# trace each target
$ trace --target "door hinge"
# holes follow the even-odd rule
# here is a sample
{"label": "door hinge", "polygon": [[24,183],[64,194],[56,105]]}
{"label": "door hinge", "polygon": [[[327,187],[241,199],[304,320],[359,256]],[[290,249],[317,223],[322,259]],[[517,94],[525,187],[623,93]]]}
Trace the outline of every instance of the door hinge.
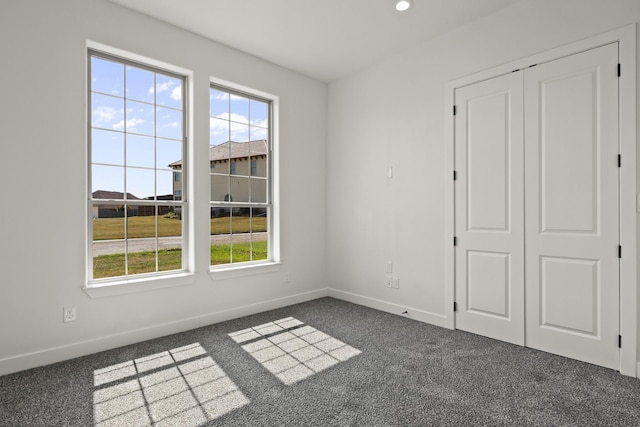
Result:
{"label": "door hinge", "polygon": [[454,302],[453,305],[453,311],[456,312],[457,312],[457,302]]}
{"label": "door hinge", "polygon": [[621,75],[621,65],[619,62],[617,65],[617,76],[620,77]]}
{"label": "door hinge", "polygon": [[457,113],[456,105],[453,105],[453,115],[455,116]]}
{"label": "door hinge", "polygon": [[621,258],[622,256],[622,249],[621,245],[619,245],[618,250],[618,257]]}
{"label": "door hinge", "polygon": [[457,238],[455,235],[453,238],[453,245],[456,246],[457,246]]}
{"label": "door hinge", "polygon": [[622,344],[622,339],[621,335],[618,335],[618,348],[621,348]]}
{"label": "door hinge", "polygon": [[618,167],[621,167],[621,154],[618,154]]}
{"label": "door hinge", "polygon": [[457,180],[457,173],[454,169],[453,174],[453,179],[454,181]]}

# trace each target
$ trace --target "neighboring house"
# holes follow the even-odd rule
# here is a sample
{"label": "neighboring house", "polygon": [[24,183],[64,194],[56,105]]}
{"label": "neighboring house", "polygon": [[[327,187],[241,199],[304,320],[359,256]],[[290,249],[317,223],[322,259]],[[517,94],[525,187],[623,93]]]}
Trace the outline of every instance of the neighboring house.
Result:
{"label": "neighboring house", "polygon": [[[124,217],[124,210],[122,204],[110,204],[106,205],[93,206],[93,218],[120,218]],[[145,205],[136,206],[130,204],[128,211],[128,216],[150,216],[155,214],[155,206]],[[124,193],[120,192],[101,190],[97,190],[92,193],[93,199],[122,200],[124,197]],[[159,215],[163,215],[173,210],[172,206],[159,206]],[[127,193],[127,200],[153,200],[152,197],[141,199],[130,193]],[[173,200],[174,196],[170,194],[168,195],[158,196],[158,200]]]}
{"label": "neighboring house", "polygon": [[[108,205],[93,206],[93,218],[113,218],[124,217],[124,212],[123,205],[113,204]],[[93,199],[97,199],[120,200],[124,199],[124,193],[104,190],[98,190],[92,193]],[[129,210],[129,216],[137,216],[138,214],[135,207],[131,207]],[[127,199],[130,200],[141,200],[131,193],[127,193]]]}
{"label": "neighboring house", "polygon": [[[209,159],[210,167],[210,194],[212,202],[267,202],[267,162],[268,144],[267,140],[253,140],[255,141],[242,142],[228,141],[222,144],[210,147]],[[182,196],[182,161],[178,161],[169,165],[174,171],[173,185],[174,191],[174,199],[180,200]],[[216,210],[211,213],[215,215],[222,214],[224,210]]]}

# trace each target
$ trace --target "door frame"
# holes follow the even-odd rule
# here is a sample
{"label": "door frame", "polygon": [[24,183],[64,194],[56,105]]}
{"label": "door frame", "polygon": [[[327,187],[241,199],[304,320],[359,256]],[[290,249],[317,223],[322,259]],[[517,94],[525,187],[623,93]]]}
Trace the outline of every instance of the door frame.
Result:
{"label": "door frame", "polygon": [[622,166],[620,170],[619,202],[620,228],[620,243],[622,247],[622,257],[620,261],[620,334],[622,338],[622,345],[620,353],[620,373],[640,378],[640,363],[637,359],[638,309],[637,269],[638,261],[638,232],[636,211],[640,211],[640,198],[637,202],[638,177],[636,173],[637,162],[636,154],[636,24],[631,24],[624,27],[578,41],[453,80],[447,84],[445,99],[446,134],[445,163],[448,167],[445,173],[445,327],[455,329],[454,299],[455,295],[455,250],[453,244],[455,233],[455,187],[453,179],[455,142],[454,97],[455,89],[519,70],[526,69],[532,65],[547,62],[612,43],[618,42],[619,52],[619,60],[622,71],[619,80],[619,149],[622,156]]}

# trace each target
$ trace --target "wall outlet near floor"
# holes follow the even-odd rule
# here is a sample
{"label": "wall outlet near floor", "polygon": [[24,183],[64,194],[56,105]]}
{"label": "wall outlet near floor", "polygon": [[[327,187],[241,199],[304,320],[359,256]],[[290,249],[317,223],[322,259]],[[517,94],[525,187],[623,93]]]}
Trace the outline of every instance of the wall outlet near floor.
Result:
{"label": "wall outlet near floor", "polygon": [[291,281],[290,274],[289,272],[285,272],[284,275],[284,282],[286,283],[290,283]]}
{"label": "wall outlet near floor", "polygon": [[399,278],[397,277],[393,277],[392,286],[395,289],[399,289]]}
{"label": "wall outlet near floor", "polygon": [[393,277],[389,276],[386,279],[386,285],[388,288],[392,288],[393,286]]}
{"label": "wall outlet near floor", "polygon": [[71,322],[76,320],[76,307],[64,307],[63,310],[63,322]]}

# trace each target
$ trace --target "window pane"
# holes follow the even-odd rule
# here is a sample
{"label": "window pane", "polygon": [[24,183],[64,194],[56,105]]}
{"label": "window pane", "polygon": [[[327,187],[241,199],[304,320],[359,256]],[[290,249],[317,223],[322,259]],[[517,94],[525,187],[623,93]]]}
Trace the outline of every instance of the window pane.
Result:
{"label": "window pane", "polygon": [[254,235],[266,232],[268,231],[268,212],[267,208],[252,208],[252,219],[251,230]]}
{"label": "window pane", "polygon": [[99,58],[93,57],[91,59],[91,90],[94,91],[122,97],[124,94],[123,86],[124,78],[124,65],[111,61]]}
{"label": "window pane", "polygon": [[[212,214],[210,229],[210,235],[210,259],[211,265],[226,264],[230,262],[231,258],[231,248],[230,244],[231,226],[231,217],[228,209],[219,208],[212,208]],[[217,212],[213,213],[213,209],[217,209]]]}
{"label": "window pane", "polygon": [[247,98],[235,95],[230,95],[231,113],[231,120],[236,122],[245,123],[249,123],[249,101]]}
{"label": "window pane", "polygon": [[126,105],[126,119],[125,130],[128,132],[153,136],[155,134],[155,130],[154,107],[151,105],[127,100]]}
{"label": "window pane", "polygon": [[158,200],[172,200],[175,187],[174,179],[174,175],[172,171],[166,170],[156,170],[156,192]]}
{"label": "window pane", "polygon": [[124,130],[124,99],[93,93],[91,97],[92,107],[92,126],[95,128],[101,128],[113,130]]}
{"label": "window pane", "polygon": [[219,201],[217,202],[229,201],[229,175],[211,174],[210,180],[211,190],[211,201]]}
{"label": "window pane", "polygon": [[250,100],[250,123],[255,126],[259,126],[264,128],[268,128],[268,104],[264,102],[254,100]]}
{"label": "window pane", "polygon": [[251,260],[251,223],[250,208],[233,208],[231,217],[232,221],[231,252],[231,263],[246,262]]}
{"label": "window pane", "polygon": [[127,193],[131,194],[133,198],[142,199],[152,199],[155,194],[155,174],[153,169],[126,168],[126,185]]}
{"label": "window pane", "polygon": [[210,146],[216,146],[222,144],[230,140],[230,130],[228,121],[216,118],[210,118]]}
{"label": "window pane", "polygon": [[249,126],[247,125],[231,122],[230,124],[230,128],[231,140],[237,142],[244,142],[249,141]]}
{"label": "window pane", "polygon": [[126,66],[126,95],[128,99],[134,99],[140,101],[150,102],[153,103],[154,99],[154,79],[155,81],[154,73],[150,71],[131,66]]}
{"label": "window pane", "polygon": [[[232,176],[231,179],[231,197],[234,202],[249,202],[249,178],[245,177],[237,176]],[[246,165],[248,162],[242,162]]]}
{"label": "window pane", "polygon": [[156,264],[156,206],[149,206],[129,205],[126,210],[127,220],[126,226],[127,232],[127,250],[128,274],[137,274],[157,271]]}
{"label": "window pane", "polygon": [[266,155],[258,155],[260,156],[255,156],[252,160],[255,164],[252,170],[255,172],[250,175],[255,177],[259,177],[266,178],[267,174],[267,159]]}
{"label": "window pane", "polygon": [[124,199],[124,168],[122,167],[95,165],[92,165],[92,188],[93,198],[104,199]]}
{"label": "window pane", "polygon": [[156,167],[161,169],[178,168],[182,167],[182,141],[177,141],[161,139],[156,139]]}
{"label": "window pane", "polygon": [[182,141],[182,112],[177,110],[158,107],[156,115],[157,122],[156,131],[156,135],[159,137],[176,139]]}
{"label": "window pane", "polygon": [[264,260],[268,260],[268,223],[267,208],[252,208],[252,215],[251,223],[252,231],[252,261]]}
{"label": "window pane", "polygon": [[97,129],[92,129],[91,142],[92,143],[91,147],[92,163],[103,163],[122,166],[124,165],[124,134],[119,132],[101,130]]}
{"label": "window pane", "polygon": [[259,178],[250,178],[251,192],[251,202],[258,203],[267,203],[267,180]]}
{"label": "window pane", "polygon": [[126,150],[127,156],[126,160],[127,166],[154,167],[154,138],[144,136],[127,134],[126,139]]}
{"label": "window pane", "polygon": [[176,208],[167,206],[159,206],[158,228],[158,271],[178,270],[182,268],[182,223],[179,215],[175,212]]}
{"label": "window pane", "polygon": [[223,117],[228,118],[229,114],[229,94],[225,92],[219,91],[215,89],[210,89],[210,117]]}
{"label": "window pane", "polygon": [[172,172],[173,174],[173,200],[182,200],[182,193],[183,189],[182,182],[182,173],[180,170],[176,170]]}
{"label": "window pane", "polygon": [[156,74],[156,102],[158,104],[182,110],[182,85],[181,80],[160,74]]}
{"label": "window pane", "polygon": [[268,130],[264,128],[254,126],[250,126],[250,140],[254,141],[257,140],[264,140],[268,139]]}
{"label": "window pane", "polygon": [[93,267],[93,276],[95,279],[125,275],[125,253],[124,228],[124,211],[121,207],[116,210],[116,206],[110,205],[98,205],[93,207],[93,220],[92,224],[93,232],[92,245]]}

